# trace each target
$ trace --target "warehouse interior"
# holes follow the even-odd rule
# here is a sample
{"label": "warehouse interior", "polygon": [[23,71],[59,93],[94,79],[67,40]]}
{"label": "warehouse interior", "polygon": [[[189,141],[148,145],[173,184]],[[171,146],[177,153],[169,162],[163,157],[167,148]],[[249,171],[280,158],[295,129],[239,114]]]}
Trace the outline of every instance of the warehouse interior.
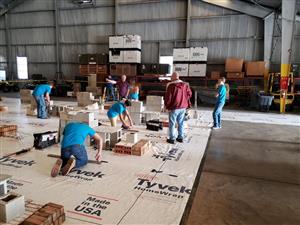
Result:
{"label": "warehouse interior", "polygon": [[[300,51],[300,0],[0,0],[0,225],[93,224],[127,224],[234,225],[300,224]],[[93,135],[85,135],[82,143],[77,145],[84,146],[87,158],[85,166],[72,168],[64,175],[64,163],[53,177],[53,169],[62,157],[68,124],[85,124],[93,130]],[[172,113],[178,109],[170,109],[168,104],[176,104],[177,98],[168,101],[168,95],[177,95],[169,89],[176,82],[186,84],[192,95],[188,97],[189,106],[184,108],[184,137],[180,137],[180,120],[172,121]],[[221,110],[222,125],[217,123],[214,116],[217,110],[221,93],[220,85],[225,87],[224,106]],[[114,123],[109,113],[116,104],[122,104],[125,108]],[[42,95],[44,106],[35,94],[38,88],[47,85],[51,90]],[[120,85],[127,82],[126,96],[123,96]],[[171,122],[176,130],[176,140],[172,140]],[[130,98],[130,105],[126,105],[126,98]],[[78,162],[77,156],[71,155],[73,159]],[[97,135],[103,141],[98,143]],[[137,93],[137,99],[132,98]]]}

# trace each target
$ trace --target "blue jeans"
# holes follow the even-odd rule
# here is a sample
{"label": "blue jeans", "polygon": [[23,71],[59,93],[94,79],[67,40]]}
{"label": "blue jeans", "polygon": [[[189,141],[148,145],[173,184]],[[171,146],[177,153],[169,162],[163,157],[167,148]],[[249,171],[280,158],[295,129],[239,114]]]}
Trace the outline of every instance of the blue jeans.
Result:
{"label": "blue jeans", "polygon": [[115,96],[114,89],[113,87],[107,87],[107,101],[111,100],[114,101],[116,100]]}
{"label": "blue jeans", "polygon": [[177,121],[178,127],[178,134],[177,138],[184,138],[184,121],[186,109],[184,108],[182,109],[176,109],[169,112],[169,139],[174,140],[176,139],[176,134],[175,127]]}
{"label": "blue jeans", "polygon": [[70,159],[72,155],[76,158],[76,164],[75,166],[76,168],[81,167],[87,164],[88,160],[88,158],[86,150],[84,146],[82,145],[72,145],[61,149],[61,158],[63,162],[62,167],[66,165],[68,160]]}
{"label": "blue jeans", "polygon": [[223,107],[225,103],[226,102],[217,102],[214,109],[213,113],[214,127],[221,127],[222,123],[221,125],[221,116]]}
{"label": "blue jeans", "polygon": [[37,117],[40,118],[47,118],[48,115],[47,114],[46,105],[44,97],[44,95],[40,95],[42,96],[34,96],[35,99],[37,104]]}

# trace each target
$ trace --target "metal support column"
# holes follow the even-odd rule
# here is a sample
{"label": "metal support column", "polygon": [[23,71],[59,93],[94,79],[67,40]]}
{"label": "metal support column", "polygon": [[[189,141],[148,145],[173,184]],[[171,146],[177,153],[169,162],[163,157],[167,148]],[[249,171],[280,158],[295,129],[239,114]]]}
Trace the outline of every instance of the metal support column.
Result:
{"label": "metal support column", "polygon": [[280,90],[281,88],[280,95],[280,113],[284,113],[285,111],[286,100],[287,96],[288,84],[289,75],[291,63],[292,46],[292,42],[294,30],[295,17],[296,13],[296,0],[291,0],[287,1],[282,1],[282,35],[281,62],[281,69]]}
{"label": "metal support column", "polygon": [[270,66],[271,59],[273,47],[273,42],[275,18],[275,13],[272,13],[264,19],[264,61],[266,62],[265,66],[264,79],[264,89],[266,93],[267,91],[268,81],[268,77]]}
{"label": "metal support column", "polygon": [[9,23],[9,17],[8,13],[5,13],[5,30],[6,48],[6,53],[7,71],[7,78],[12,80],[14,79],[13,74],[13,68],[12,64],[13,60],[12,61],[11,46],[11,33]]}
{"label": "metal support column", "polygon": [[191,0],[187,0],[187,11],[186,26],[186,47],[189,47],[190,35],[190,24],[191,8]]}
{"label": "metal support column", "polygon": [[55,33],[56,51],[56,72],[61,72],[61,53],[59,35],[60,31],[58,19],[59,17],[59,11],[57,3],[57,0],[54,0],[54,11],[55,29]]}
{"label": "metal support column", "polygon": [[115,16],[114,21],[114,31],[115,35],[118,35],[118,15],[119,7],[118,0],[115,0],[115,11],[114,18]]}

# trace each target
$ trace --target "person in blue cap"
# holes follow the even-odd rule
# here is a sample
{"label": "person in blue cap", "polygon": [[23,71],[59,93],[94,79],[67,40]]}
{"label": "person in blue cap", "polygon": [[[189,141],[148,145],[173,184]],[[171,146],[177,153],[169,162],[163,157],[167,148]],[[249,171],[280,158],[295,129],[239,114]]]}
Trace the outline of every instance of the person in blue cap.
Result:
{"label": "person in blue cap", "polygon": [[[133,123],[130,115],[126,107],[131,106],[131,102],[129,100],[125,99],[123,99],[123,100],[116,103],[111,106],[107,113],[107,115],[111,123],[111,126],[115,127],[117,124],[118,115],[122,123],[122,127],[126,129],[127,129],[132,126],[133,126]],[[126,117],[128,118],[130,125],[128,126],[125,121]]]}
{"label": "person in blue cap", "polygon": [[37,118],[44,119],[48,119],[47,107],[47,103],[49,106],[50,102],[50,93],[53,86],[53,83],[51,82],[48,84],[41,84],[36,86],[32,94],[37,104]]}
{"label": "person in blue cap", "polygon": [[52,169],[51,174],[52,177],[56,177],[60,171],[62,175],[66,175],[74,168],[78,168],[83,166],[88,163],[88,157],[87,152],[84,145],[84,142],[87,136],[89,136],[95,140],[95,143],[98,150],[94,158],[99,162],[101,161],[101,155],[103,143],[102,139],[91,127],[86,124],[78,122],[71,122],[66,125],[63,132],[63,139],[61,143],[61,158],[58,159]]}

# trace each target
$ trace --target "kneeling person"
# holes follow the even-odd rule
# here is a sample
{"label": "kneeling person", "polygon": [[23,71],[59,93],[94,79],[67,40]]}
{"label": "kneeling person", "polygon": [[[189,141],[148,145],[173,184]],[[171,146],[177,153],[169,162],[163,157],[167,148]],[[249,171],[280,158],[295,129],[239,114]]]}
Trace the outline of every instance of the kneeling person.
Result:
{"label": "kneeling person", "polygon": [[88,135],[95,140],[98,151],[95,157],[97,161],[101,160],[102,143],[102,139],[92,128],[85,124],[77,122],[72,123],[68,123],[64,129],[63,135],[63,139],[61,145],[61,158],[57,160],[51,172],[51,176],[53,177],[57,176],[60,171],[62,175],[67,175],[74,167],[78,168],[83,166],[87,164],[88,158],[84,143],[85,140]]}
{"label": "kneeling person", "polygon": [[119,116],[120,119],[124,128],[129,128],[125,121],[126,117],[127,117],[130,123],[130,126],[133,126],[132,120],[128,111],[126,108],[127,106],[131,106],[131,102],[128,100],[123,100],[121,101],[116,103],[111,106],[107,113],[108,118],[110,119],[111,125],[111,126],[115,127],[117,124],[117,117]]}

